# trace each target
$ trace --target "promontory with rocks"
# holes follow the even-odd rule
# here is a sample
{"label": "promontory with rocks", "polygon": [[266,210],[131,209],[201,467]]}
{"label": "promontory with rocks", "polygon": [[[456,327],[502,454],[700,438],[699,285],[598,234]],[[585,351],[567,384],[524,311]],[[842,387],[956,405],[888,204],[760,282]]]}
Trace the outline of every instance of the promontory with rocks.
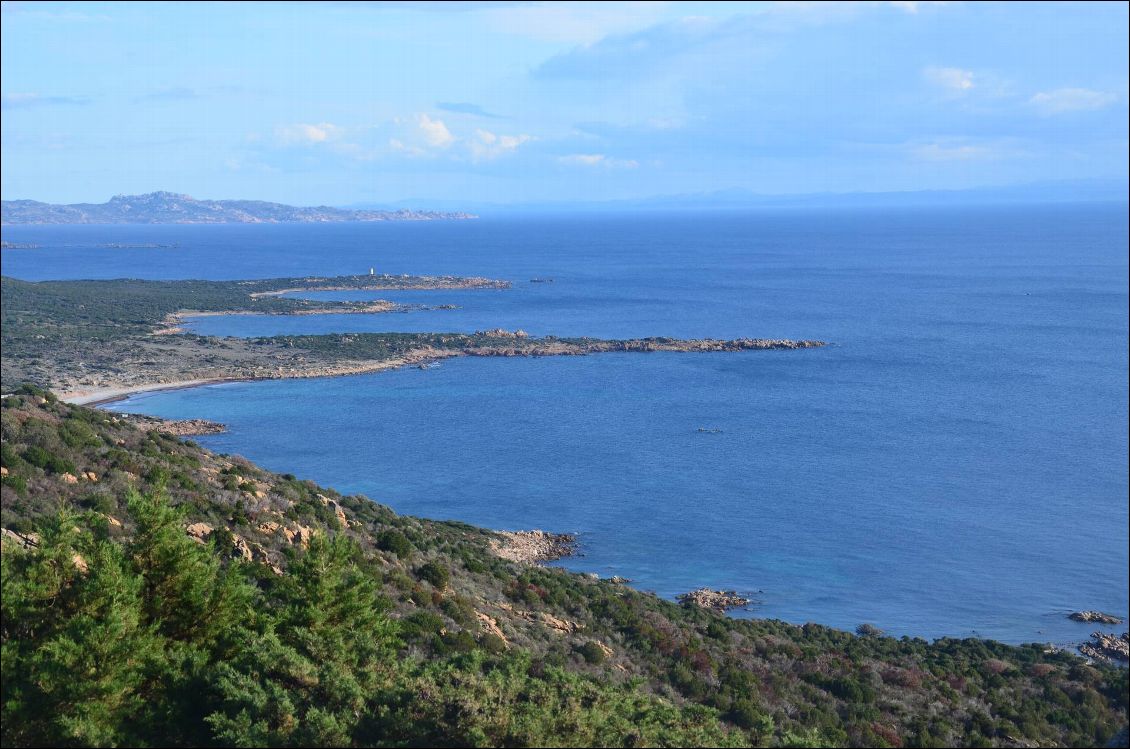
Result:
{"label": "promontory with rocks", "polygon": [[416,307],[377,300],[364,302],[302,299],[293,295],[327,290],[380,291],[475,289],[506,291],[510,282],[479,277],[371,275],[291,278],[241,281],[149,281],[135,280],[30,282],[3,277],[3,387],[8,391],[23,382],[45,383],[75,402],[103,402],[134,392],[222,381],[319,377],[373,372],[460,356],[498,357],[571,356],[605,353],[719,353],[760,350],[799,350],[824,346],[823,341],[753,338],[688,340],[662,337],[610,340],[582,337],[531,336],[520,330],[493,329],[469,333],[354,333],[243,338],[203,336],[190,333],[181,326],[185,316],[217,314],[307,315],[337,313],[374,314],[412,310]]}

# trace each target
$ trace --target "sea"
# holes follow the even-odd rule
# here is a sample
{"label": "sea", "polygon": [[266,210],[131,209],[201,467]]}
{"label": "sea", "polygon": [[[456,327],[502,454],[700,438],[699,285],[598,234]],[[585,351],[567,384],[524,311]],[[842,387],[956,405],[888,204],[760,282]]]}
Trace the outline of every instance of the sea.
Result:
{"label": "sea", "polygon": [[368,273],[473,275],[511,280],[510,290],[320,293],[317,298],[378,299],[456,308],[364,315],[206,317],[189,321],[198,333],[225,336],[364,331],[472,331],[499,327],[555,336],[821,339],[827,348],[790,351],[622,354],[543,358],[460,358],[433,367],[324,379],[230,383],[140,395],[106,406],[114,410],[224,422],[227,433],[196,438],[204,446],[385,504],[397,512],[499,528],[578,533],[580,554],[559,563],[570,570],[630,578],[633,586],[669,598],[702,586],[748,593],[755,604],[733,614],[852,629],[867,622],[899,637],[990,637],[1008,642],[1079,643],[1098,627],[1066,619],[1080,608],[1128,614],[1128,224],[1126,204],[488,216],[473,221],[272,225],[3,227],[4,240],[39,247],[2,250],[2,273],[28,280],[93,278],[232,279]]}

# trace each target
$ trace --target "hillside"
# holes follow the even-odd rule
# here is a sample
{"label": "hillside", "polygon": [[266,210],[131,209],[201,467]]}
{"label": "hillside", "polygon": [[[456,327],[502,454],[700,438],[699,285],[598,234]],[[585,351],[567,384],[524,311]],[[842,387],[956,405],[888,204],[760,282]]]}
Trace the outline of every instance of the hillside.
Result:
{"label": "hillside", "polygon": [[3,626],[3,744],[314,745],[618,745],[966,746],[1102,745],[1127,724],[1128,671],[1036,645],[1013,647],[989,641],[896,639],[765,620],[739,620],[658,599],[615,582],[506,560],[499,553],[507,538],[469,525],[405,517],[362,496],[344,496],[294,476],[270,473],[238,457],[218,455],[126,417],[61,403],[47,391],[28,386],[2,402]]}
{"label": "hillside", "polygon": [[88,203],[61,205],[28,200],[3,200],[0,221],[4,225],[31,224],[147,224],[254,223],[435,220],[468,219],[476,217],[467,213],[407,209],[391,210],[350,210],[324,206],[316,207],[298,207],[262,201],[238,200],[199,200],[186,195],[163,191],[139,195],[118,195],[101,204]]}

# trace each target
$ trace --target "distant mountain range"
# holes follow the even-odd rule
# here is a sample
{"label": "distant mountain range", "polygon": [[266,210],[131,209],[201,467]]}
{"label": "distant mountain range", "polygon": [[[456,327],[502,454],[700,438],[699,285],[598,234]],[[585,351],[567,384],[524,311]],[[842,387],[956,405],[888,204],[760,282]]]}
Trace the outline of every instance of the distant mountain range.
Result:
{"label": "distant mountain range", "polygon": [[155,192],[143,195],[119,195],[102,204],[80,204],[60,205],[28,200],[3,201],[0,222],[5,225],[22,224],[187,224],[316,222],[452,220],[477,218],[472,214],[461,212],[426,211],[404,208],[390,210],[346,209],[325,206],[313,207],[298,207],[262,201],[238,200],[198,200],[186,195],[167,192]]}

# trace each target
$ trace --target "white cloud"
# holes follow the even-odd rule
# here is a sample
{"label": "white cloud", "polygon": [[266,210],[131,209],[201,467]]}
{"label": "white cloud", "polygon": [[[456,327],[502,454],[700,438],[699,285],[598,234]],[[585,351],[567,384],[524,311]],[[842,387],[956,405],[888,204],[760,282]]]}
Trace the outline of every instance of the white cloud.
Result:
{"label": "white cloud", "polygon": [[953,67],[928,67],[923,72],[924,77],[933,84],[954,92],[964,92],[975,88],[974,72]]}
{"label": "white cloud", "polygon": [[275,131],[276,138],[284,145],[310,145],[324,143],[336,140],[341,137],[343,129],[330,123],[321,123],[319,124],[296,124],[277,127]]}
{"label": "white cloud", "polygon": [[911,14],[916,14],[925,7],[939,7],[951,4],[946,0],[891,0],[887,1],[871,0],[858,0],[854,1],[842,0],[831,2],[824,0],[776,0],[764,12],[778,16],[786,14],[805,19],[810,22],[821,22],[852,19],[863,12],[892,8]]}
{"label": "white cloud", "polygon": [[916,158],[926,161],[940,162],[953,161],[964,161],[979,160],[993,157],[995,155],[992,149],[984,146],[966,145],[948,145],[940,143],[932,143],[915,147],[912,152]]}
{"label": "white cloud", "polygon": [[433,120],[426,114],[419,114],[417,120],[418,126],[424,140],[427,145],[438,148],[446,148],[454,142],[455,138],[442,121],[437,119]]}
{"label": "white cloud", "polygon": [[25,108],[44,105],[81,105],[89,103],[87,99],[65,96],[46,96],[35,93],[4,93],[0,99],[2,108],[6,110],[10,109]]}
{"label": "white cloud", "polygon": [[420,156],[426,154],[425,150],[417,146],[408,145],[398,138],[390,138],[388,142],[390,147],[394,152],[403,153],[412,156]]}
{"label": "white cloud", "polygon": [[1119,98],[1115,93],[1078,88],[1062,88],[1051,91],[1036,93],[1028,102],[1035,107],[1044,115],[1051,115],[1079,111],[1092,111],[1104,108],[1114,103]]}
{"label": "white cloud", "polygon": [[633,2],[592,2],[511,4],[482,11],[489,24],[499,31],[556,43],[591,44],[611,34],[621,34],[641,29],[660,20],[673,3],[637,1]]}
{"label": "white cloud", "polygon": [[630,160],[610,158],[603,154],[574,154],[558,157],[558,163],[577,166],[633,169],[638,168],[639,162],[635,160]]}
{"label": "white cloud", "polygon": [[473,162],[489,160],[514,152],[523,144],[535,139],[531,136],[526,134],[514,135],[499,135],[483,129],[477,129],[474,137],[468,139],[467,144]]}
{"label": "white cloud", "polygon": [[924,6],[942,6],[950,4],[947,0],[936,0],[932,1],[926,0],[890,0],[889,5],[902,10],[908,13],[915,14]]}

